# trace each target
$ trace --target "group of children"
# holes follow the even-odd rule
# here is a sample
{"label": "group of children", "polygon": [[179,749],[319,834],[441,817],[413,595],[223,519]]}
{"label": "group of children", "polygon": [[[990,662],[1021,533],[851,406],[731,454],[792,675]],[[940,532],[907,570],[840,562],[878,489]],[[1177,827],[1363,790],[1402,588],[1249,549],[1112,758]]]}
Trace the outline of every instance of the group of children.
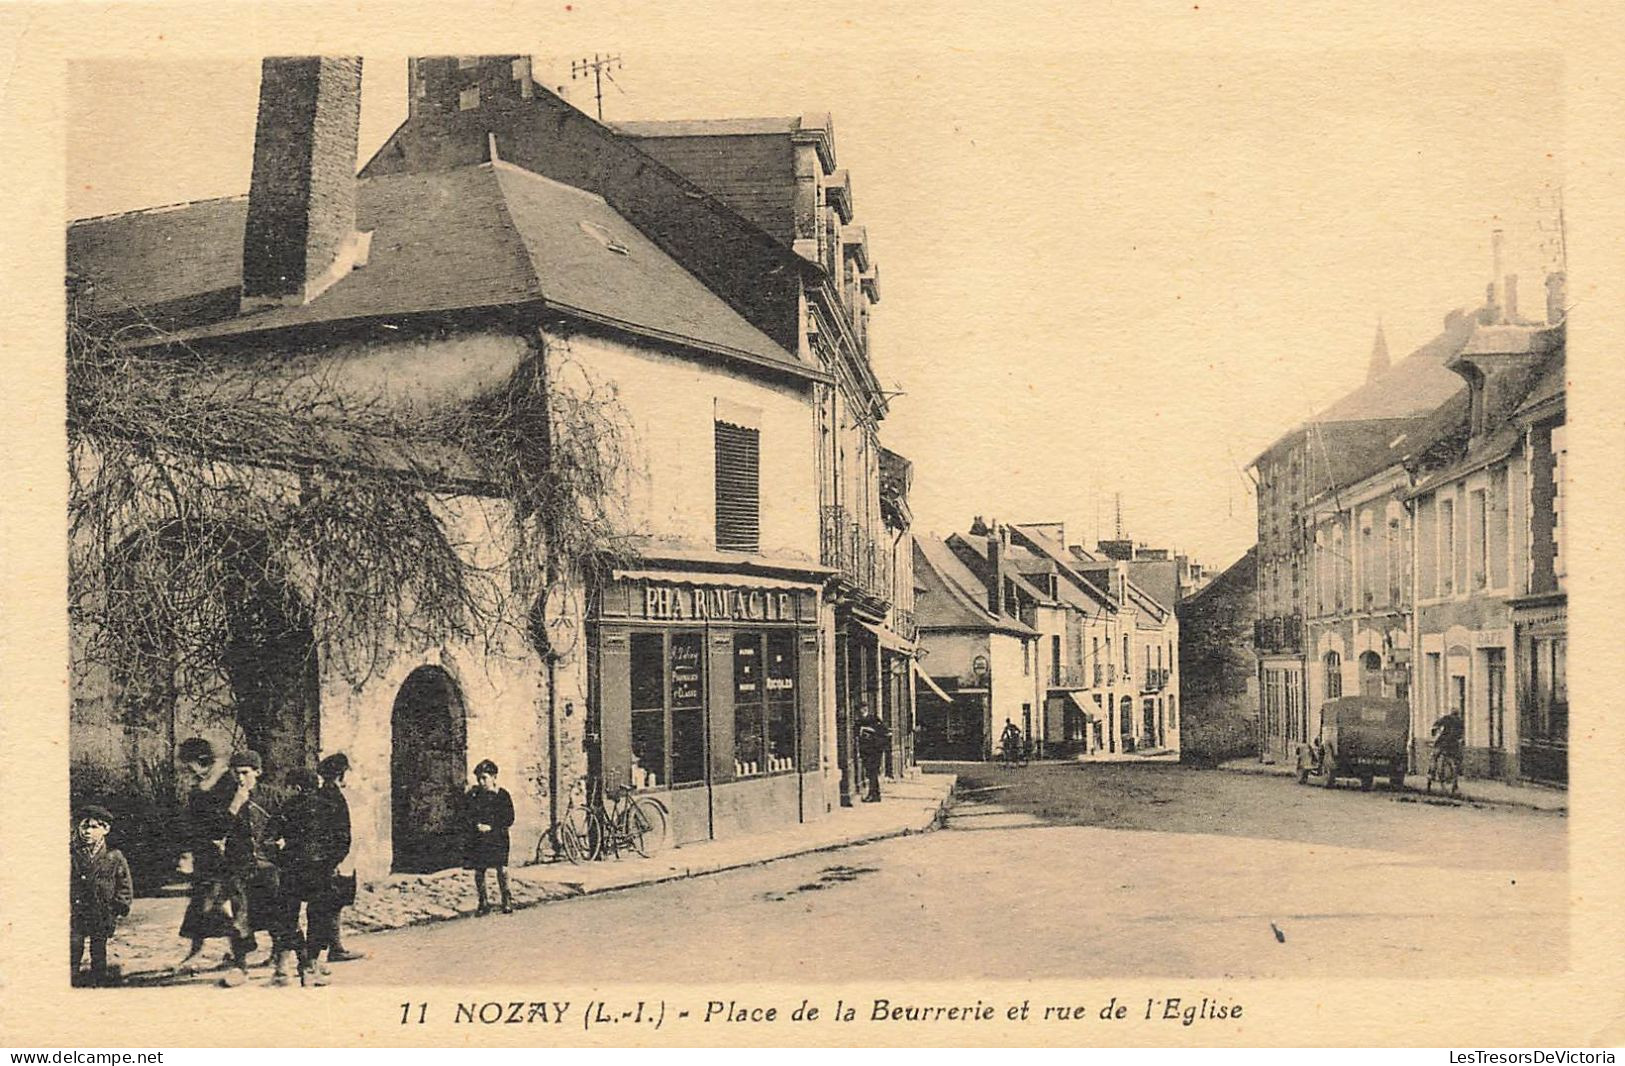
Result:
{"label": "group of children", "polygon": [[[193,737],[179,745],[176,755],[192,776],[184,814],[184,850],[177,869],[192,878],[192,891],[179,934],[190,943],[188,954],[171,973],[190,974],[208,939],[222,936],[232,943],[222,986],[233,987],[247,982],[248,957],[259,929],[272,934],[273,984],[289,984],[295,958],[299,984],[326,985],[329,962],[361,957],[361,952],[345,952],[340,941],[340,911],[354,900],[354,877],[337,874],[351,847],[349,809],[342,793],[350,763],[342,753],[326,757],[315,772],[300,768],[287,774],[294,792],[275,819],[252,796],[264,768],[259,754],[250,750],[233,754],[226,772],[214,777],[214,751],[207,741]],[[88,944],[90,959],[89,984],[101,986],[117,980],[106,956],[119,920],[129,914],[134,895],[130,867],[123,854],[106,842],[114,820],[107,808],[91,802],[74,810],[70,917],[72,975],[77,982]],[[514,811],[510,794],[497,785],[498,767],[489,759],[475,766],[476,784],[463,796],[464,866],[473,871],[480,915],[491,912],[485,872],[495,869],[502,913],[513,911],[507,872]]]}

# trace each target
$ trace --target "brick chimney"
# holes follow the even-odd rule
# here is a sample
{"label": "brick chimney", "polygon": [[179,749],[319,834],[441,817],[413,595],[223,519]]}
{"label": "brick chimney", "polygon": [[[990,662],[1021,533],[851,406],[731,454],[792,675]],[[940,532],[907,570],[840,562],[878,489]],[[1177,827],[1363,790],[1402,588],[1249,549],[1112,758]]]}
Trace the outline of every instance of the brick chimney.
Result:
{"label": "brick chimney", "polygon": [[365,260],[369,236],[356,233],[356,174],[362,61],[359,57],[267,57],[263,63],[247,219],[244,233],[242,307],[246,312],[263,306],[306,304]]}
{"label": "brick chimney", "polygon": [[1004,585],[1003,548],[997,528],[988,531],[987,544],[989,572],[987,601],[989,612],[996,616],[1003,614],[1003,589]]}

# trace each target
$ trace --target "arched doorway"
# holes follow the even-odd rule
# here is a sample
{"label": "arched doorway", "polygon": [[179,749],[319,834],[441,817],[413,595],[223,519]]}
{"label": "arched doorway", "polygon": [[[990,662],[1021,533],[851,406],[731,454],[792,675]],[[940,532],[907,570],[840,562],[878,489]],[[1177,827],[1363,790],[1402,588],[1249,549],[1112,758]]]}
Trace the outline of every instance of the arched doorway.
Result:
{"label": "arched doorway", "polygon": [[458,865],[463,858],[457,813],[466,778],[466,714],[461,692],[453,679],[440,667],[426,666],[416,669],[401,686],[393,705],[391,723],[392,869],[397,872],[428,872]]}
{"label": "arched doorway", "polygon": [[1382,696],[1384,687],[1381,656],[1373,651],[1367,651],[1360,656],[1360,690],[1362,695],[1371,696]]}

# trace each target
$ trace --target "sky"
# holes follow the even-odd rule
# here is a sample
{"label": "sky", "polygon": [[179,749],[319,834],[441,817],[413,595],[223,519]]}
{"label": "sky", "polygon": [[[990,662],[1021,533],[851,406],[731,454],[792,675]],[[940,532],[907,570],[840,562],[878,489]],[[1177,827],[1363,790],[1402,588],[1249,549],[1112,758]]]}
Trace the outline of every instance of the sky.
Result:
{"label": "sky", "polygon": [[[1542,311],[1562,165],[1563,69],[1553,52],[1095,52],[1056,47],[935,47],[913,35],[815,51],[791,33],[785,49],[626,48],[604,102],[606,120],[833,113],[838,163],[852,174],[855,208],[881,272],[881,301],[873,316],[872,359],[883,385],[900,391],[881,430],[886,445],[914,460],[916,533],[962,531],[976,515],[1007,522],[1064,521],[1072,543],[1112,536],[1118,498],[1124,535],[1222,568],[1252,545],[1257,521],[1246,465],[1275,438],[1362,382],[1379,320],[1395,360],[1432,338],[1450,309],[1477,305],[1491,276],[1490,231],[1501,227],[1526,314]],[[121,57],[69,65],[67,216],[74,218],[247,191],[259,67],[252,58],[173,64]],[[405,56],[366,56],[360,158],[367,159],[405,116]],[[539,71],[568,71],[567,58],[531,41],[504,50],[537,54]],[[591,109],[591,91],[576,81],[572,99]]]}

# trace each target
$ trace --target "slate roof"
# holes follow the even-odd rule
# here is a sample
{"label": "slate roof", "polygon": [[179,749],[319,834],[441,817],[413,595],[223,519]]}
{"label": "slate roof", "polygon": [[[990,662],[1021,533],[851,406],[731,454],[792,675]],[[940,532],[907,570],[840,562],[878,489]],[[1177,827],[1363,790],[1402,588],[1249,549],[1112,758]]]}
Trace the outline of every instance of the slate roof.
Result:
{"label": "slate roof", "polygon": [[1518,416],[1563,395],[1566,385],[1566,355],[1563,347],[1559,347],[1543,360],[1528,369],[1504,411],[1501,422],[1476,440],[1469,437],[1469,403],[1464,399],[1441,410],[1434,422],[1437,439],[1430,453],[1416,457],[1412,461],[1425,468],[1439,462],[1408,494],[1413,497],[1428,492],[1473,470],[1497,461],[1520,445],[1524,428]]}
{"label": "slate roof", "polygon": [[794,200],[796,188],[792,134],[800,128],[799,117],[623,122],[610,127],[618,134],[633,140],[638,148],[702,188],[789,247],[795,240]]}
{"label": "slate roof", "polygon": [[1344,396],[1314,417],[1313,421],[1328,422],[1414,417],[1428,413],[1464,387],[1463,380],[1446,366],[1474,334],[1475,316],[1458,311],[1448,316],[1440,333],[1387,370]]}
{"label": "slate roof", "polygon": [[[1076,559],[1069,560],[1065,549],[1054,540],[1028,527],[1017,525],[1012,528],[1012,537],[1021,539],[1027,548],[1053,562],[1058,572],[1069,581],[1062,583],[1063,599],[1081,607],[1091,607],[1102,606],[1115,611],[1118,606],[1110,594],[1082,574],[1075,566]],[[1066,592],[1070,585],[1074,591]]]}
{"label": "slate roof", "polygon": [[[956,533],[951,535],[946,542],[963,561],[964,556],[961,552],[970,552],[977,560],[971,567],[989,567],[986,538],[980,537],[966,537]],[[1026,595],[1037,603],[1054,606],[1058,601],[1027,580],[1013,558],[1006,558],[1005,577]],[[973,569],[978,583],[986,587],[985,570]],[[1042,569],[1028,572],[1044,572]]]}
{"label": "slate roof", "polygon": [[425,173],[410,173],[358,180],[358,230],[373,232],[369,261],[307,304],[240,314],[237,307],[246,201],[242,196],[74,222],[68,230],[68,266],[94,287],[98,315],[141,308],[181,340],[221,337],[356,319],[534,304],[645,335],[812,377],[821,372],[769,339],[598,197],[500,161]]}
{"label": "slate roof", "polygon": [[935,536],[915,539],[915,570],[921,593],[915,605],[920,629],[968,629],[1002,632],[1025,637],[1038,636],[1036,631],[1006,614],[993,615],[986,609],[986,587],[965,565],[945,542]]}
{"label": "slate roof", "polygon": [[800,118],[795,116],[777,117],[631,121],[610,123],[610,128],[620,134],[637,137],[677,137],[788,134],[800,129]]}

